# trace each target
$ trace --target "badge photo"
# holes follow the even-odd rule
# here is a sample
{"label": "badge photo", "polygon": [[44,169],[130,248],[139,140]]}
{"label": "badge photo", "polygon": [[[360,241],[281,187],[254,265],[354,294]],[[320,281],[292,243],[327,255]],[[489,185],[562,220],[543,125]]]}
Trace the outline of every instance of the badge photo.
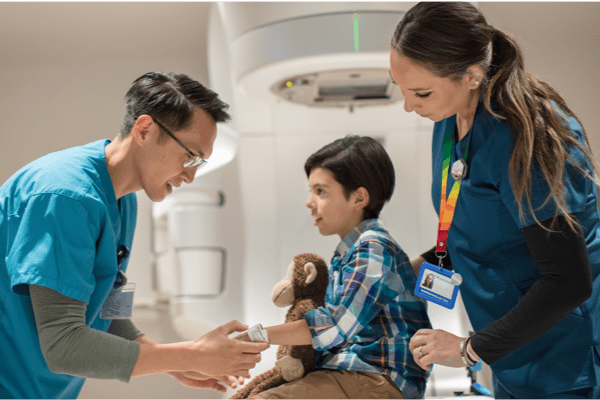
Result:
{"label": "badge photo", "polygon": [[454,307],[462,279],[461,275],[426,262],[424,262],[421,267],[414,293],[417,296],[449,309]]}

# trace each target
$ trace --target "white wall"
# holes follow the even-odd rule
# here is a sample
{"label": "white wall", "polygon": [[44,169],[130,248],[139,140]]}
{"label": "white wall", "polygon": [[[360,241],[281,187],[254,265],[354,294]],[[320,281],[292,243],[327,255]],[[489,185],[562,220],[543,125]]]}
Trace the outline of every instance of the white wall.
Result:
{"label": "white wall", "polygon": [[144,73],[152,71],[166,71],[183,72],[202,82],[207,82],[205,32],[209,3],[0,3],[0,130],[0,182],[4,182],[19,168],[46,153],[104,138],[114,138],[118,132],[124,109],[123,98],[132,81]]}
{"label": "white wall", "polygon": [[523,52],[526,70],[538,76],[556,89],[566,101],[573,112],[580,118],[589,136],[593,152],[596,158],[600,158],[600,114],[598,110],[600,103],[600,26],[600,2],[480,2],[478,6],[485,16],[489,24],[512,34],[520,45]]}

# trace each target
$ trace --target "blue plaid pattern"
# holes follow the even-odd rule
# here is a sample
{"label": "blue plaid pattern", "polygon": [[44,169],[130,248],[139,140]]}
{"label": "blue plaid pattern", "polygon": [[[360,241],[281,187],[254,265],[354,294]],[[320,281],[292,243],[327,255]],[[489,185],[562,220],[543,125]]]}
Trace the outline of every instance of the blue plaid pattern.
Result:
{"label": "blue plaid pattern", "polygon": [[370,219],[364,221],[347,234],[337,247],[331,264],[329,282],[324,306],[307,312],[305,317],[313,337],[313,347],[318,350],[317,367],[334,369],[373,372],[390,375],[405,398],[423,398],[428,374],[416,364],[409,350],[409,342],[418,329],[432,328],[427,315],[425,302],[414,295],[416,279],[407,256],[397,243],[383,227],[379,219]]}

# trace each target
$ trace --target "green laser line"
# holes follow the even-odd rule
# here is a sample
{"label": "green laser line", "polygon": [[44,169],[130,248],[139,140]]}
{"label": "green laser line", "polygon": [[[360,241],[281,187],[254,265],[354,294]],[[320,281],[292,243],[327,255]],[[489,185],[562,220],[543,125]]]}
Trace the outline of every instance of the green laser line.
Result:
{"label": "green laser line", "polygon": [[358,52],[359,50],[359,23],[357,14],[355,12],[354,17],[353,25],[354,29],[354,46],[355,52]]}

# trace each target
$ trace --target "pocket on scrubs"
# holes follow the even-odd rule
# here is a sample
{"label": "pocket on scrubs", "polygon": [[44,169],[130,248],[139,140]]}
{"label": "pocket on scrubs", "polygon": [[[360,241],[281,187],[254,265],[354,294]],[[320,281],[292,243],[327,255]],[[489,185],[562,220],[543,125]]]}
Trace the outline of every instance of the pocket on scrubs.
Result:
{"label": "pocket on scrubs", "polygon": [[596,386],[595,366],[593,341],[587,326],[587,320],[576,314],[572,314],[565,317],[561,323],[553,328],[541,337],[511,353],[491,366],[496,377],[505,388],[514,396],[518,398],[534,398],[543,397],[557,393],[566,393],[571,391],[575,388],[587,388]]}

